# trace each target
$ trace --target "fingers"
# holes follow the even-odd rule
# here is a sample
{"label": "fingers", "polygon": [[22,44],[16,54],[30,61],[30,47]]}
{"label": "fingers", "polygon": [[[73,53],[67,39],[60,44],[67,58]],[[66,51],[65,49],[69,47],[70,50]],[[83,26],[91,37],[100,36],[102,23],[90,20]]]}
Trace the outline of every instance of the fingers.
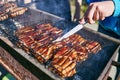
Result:
{"label": "fingers", "polygon": [[92,4],[90,4],[90,6],[88,8],[86,13],[85,14],[85,19],[86,19],[88,23],[92,24],[95,23],[94,18],[94,14],[96,9],[96,5]]}
{"label": "fingers", "polygon": [[[98,19],[99,15],[98,17],[98,12],[95,12],[96,8],[93,4],[90,4],[90,5],[87,10],[84,16],[80,21],[81,24],[84,24],[86,21],[91,24],[95,23],[95,20]],[[94,16],[94,14],[95,14],[95,15]]]}
{"label": "fingers", "polygon": [[105,18],[105,17],[100,11],[99,13],[100,15],[99,20],[104,20]]}
{"label": "fingers", "polygon": [[95,21],[100,20],[104,20],[105,18],[102,11],[101,10],[97,4],[98,3],[91,3],[88,8],[84,16],[80,21],[80,23],[84,24],[87,19],[87,22],[91,24],[95,23]]}
{"label": "fingers", "polygon": [[82,24],[84,24],[86,22],[84,17],[81,19],[80,19],[79,23]]}
{"label": "fingers", "polygon": [[99,20],[100,16],[98,11],[95,11],[93,17],[93,19],[94,21]]}
{"label": "fingers", "polygon": [[111,16],[113,14],[114,10],[114,5],[112,1],[105,1],[101,2],[96,2],[92,3],[89,5],[87,10],[84,16],[81,20],[80,23],[84,23],[85,21],[86,19],[87,21],[87,22],[91,24],[95,23],[95,21],[99,20],[103,20],[107,17]]}

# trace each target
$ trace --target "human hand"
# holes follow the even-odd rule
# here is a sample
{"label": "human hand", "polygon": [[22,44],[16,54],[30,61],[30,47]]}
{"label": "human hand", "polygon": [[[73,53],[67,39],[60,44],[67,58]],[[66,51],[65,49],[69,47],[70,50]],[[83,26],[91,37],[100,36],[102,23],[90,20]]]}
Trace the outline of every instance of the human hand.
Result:
{"label": "human hand", "polygon": [[114,5],[113,1],[104,1],[100,2],[96,2],[92,3],[89,5],[87,10],[85,14],[81,20],[80,21],[81,24],[84,24],[87,19],[87,22],[91,24],[95,23],[95,21],[99,20],[103,20],[107,17],[111,16],[113,14],[114,10]]}

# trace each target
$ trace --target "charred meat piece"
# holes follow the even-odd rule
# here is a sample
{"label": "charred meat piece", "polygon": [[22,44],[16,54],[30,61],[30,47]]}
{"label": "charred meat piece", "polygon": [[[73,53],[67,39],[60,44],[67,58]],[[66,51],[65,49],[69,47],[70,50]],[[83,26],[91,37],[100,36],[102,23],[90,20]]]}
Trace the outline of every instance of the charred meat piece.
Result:
{"label": "charred meat piece", "polygon": [[85,47],[79,46],[75,46],[74,49],[76,50],[77,54],[77,62],[83,61],[87,59],[88,55],[88,51]]}
{"label": "charred meat piece", "polygon": [[45,62],[44,58],[40,55],[36,53],[33,54],[40,63],[44,63]]}
{"label": "charred meat piece", "polygon": [[96,53],[101,50],[101,47],[99,43],[94,41],[90,41],[86,46],[88,50],[89,49],[91,53]]}
{"label": "charred meat piece", "polygon": [[19,37],[22,33],[23,34],[27,35],[24,33],[27,33],[35,30],[33,29],[35,28],[29,27],[25,27],[18,29],[15,34],[17,34],[15,35]]}
{"label": "charred meat piece", "polygon": [[74,34],[68,38],[70,38],[70,41],[73,46],[76,45],[81,44],[85,41],[87,41],[79,35],[78,34]]}
{"label": "charred meat piece", "polygon": [[[69,77],[73,75],[73,73],[74,75],[76,71],[72,69],[76,68],[75,67],[77,58],[77,53],[74,49],[70,49],[70,48],[66,46],[64,47],[59,50],[58,51],[54,56],[53,60],[52,61],[52,65],[53,69],[51,70],[56,71],[54,72],[62,77],[68,77],[69,76]],[[69,75],[67,75],[68,73]],[[72,73],[69,73],[70,72]]]}
{"label": "charred meat piece", "polygon": [[87,49],[89,53],[96,53],[101,50],[101,47],[99,43],[94,41],[87,41],[83,43],[82,46],[83,46]]}
{"label": "charred meat piece", "polygon": [[12,9],[17,7],[17,5],[13,2],[10,2],[3,4],[4,9],[8,12]]}
{"label": "charred meat piece", "polygon": [[64,46],[60,49],[59,50],[54,56],[54,58],[57,58],[64,55],[67,51],[69,51],[70,48],[68,46]]}
{"label": "charred meat piece", "polygon": [[31,37],[27,36],[25,37],[20,39],[21,44],[26,45],[24,46],[29,47],[35,43],[35,42]]}
{"label": "charred meat piece", "polygon": [[42,46],[44,47],[39,47],[36,49],[37,48],[33,49],[35,51],[33,52],[39,55],[46,61],[52,57],[53,55],[54,50],[54,46]]}
{"label": "charred meat piece", "polygon": [[42,54],[43,58],[46,60],[50,59],[53,55],[54,50],[54,46],[48,46],[47,50]]}
{"label": "charred meat piece", "polygon": [[38,29],[44,30],[52,28],[53,27],[49,24],[38,24],[38,26],[37,24],[35,28]]}
{"label": "charred meat piece", "polygon": [[27,8],[23,7],[19,7],[13,2],[6,2],[8,3],[1,4],[0,7],[0,21],[6,20],[8,18],[14,17],[20,15],[21,15],[26,12],[24,11],[27,11]]}
{"label": "charred meat piece", "polygon": [[[76,65],[76,62],[70,62],[72,63],[68,65],[70,66],[68,66],[63,70],[62,70],[61,74],[66,74],[74,69]],[[72,73],[72,75],[73,75],[73,74]]]}
{"label": "charred meat piece", "polygon": [[53,73],[57,74],[62,77],[68,77],[72,76],[76,73],[76,69],[75,69],[77,62],[79,62],[83,61],[87,59],[89,55],[89,53],[97,53],[101,48],[100,44],[97,42],[93,41],[89,41],[85,39],[79,35],[78,34],[74,34],[66,38],[61,41],[57,42],[51,42],[55,39],[61,35],[63,31],[50,25],[51,24],[40,24],[34,27],[26,27],[19,29],[16,33],[17,38],[18,36],[19,41],[19,45],[24,45],[25,49],[28,49],[40,63],[44,63],[48,61],[48,60],[51,61],[49,68]]}
{"label": "charred meat piece", "polygon": [[76,72],[75,68],[76,64],[77,63],[73,61],[68,57],[65,56],[61,57],[57,58],[59,59],[55,58],[57,59],[55,63],[52,63],[53,68],[51,70],[55,72],[57,74],[62,77],[68,77],[73,76]]}
{"label": "charred meat piece", "polygon": [[21,7],[17,7],[12,9],[9,11],[9,13],[10,17],[14,17],[24,14],[27,10],[27,8]]}
{"label": "charred meat piece", "polygon": [[53,27],[49,24],[40,24],[42,25],[37,25],[35,29],[40,29],[42,31],[42,35],[46,35],[50,36],[55,39],[57,37],[61,35],[63,31],[57,28]]}
{"label": "charred meat piece", "polygon": [[6,20],[8,18],[8,14],[4,13],[3,13],[1,14],[0,15],[0,21]]}

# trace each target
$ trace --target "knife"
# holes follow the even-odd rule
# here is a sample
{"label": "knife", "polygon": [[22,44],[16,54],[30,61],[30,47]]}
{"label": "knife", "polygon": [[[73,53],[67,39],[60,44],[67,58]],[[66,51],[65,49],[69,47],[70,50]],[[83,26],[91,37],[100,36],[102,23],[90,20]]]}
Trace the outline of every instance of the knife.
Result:
{"label": "knife", "polygon": [[79,24],[72,29],[62,36],[57,38],[57,39],[52,42],[57,42],[62,40],[68,37],[82,29],[86,23],[82,24]]}

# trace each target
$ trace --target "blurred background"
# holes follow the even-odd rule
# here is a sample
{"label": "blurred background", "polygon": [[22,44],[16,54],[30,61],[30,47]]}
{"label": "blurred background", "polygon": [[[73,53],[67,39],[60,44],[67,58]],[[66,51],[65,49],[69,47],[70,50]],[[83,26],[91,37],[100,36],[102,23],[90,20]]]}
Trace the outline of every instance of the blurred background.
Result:
{"label": "blurred background", "polygon": [[[86,10],[88,6],[87,5],[85,1],[86,0],[81,0],[83,1],[81,7],[81,14],[80,12],[81,17],[82,17]],[[70,0],[71,7],[71,11],[72,17],[73,17],[75,10],[75,1],[74,0]]]}
{"label": "blurred background", "polygon": [[[82,17],[86,11],[88,6],[85,1],[86,0],[82,0],[81,10],[80,15],[81,19]],[[86,24],[85,27],[89,28],[96,31],[98,30],[98,22],[94,23],[96,24]],[[73,19],[75,11],[75,1],[74,0],[70,0],[71,10],[72,19]]]}

